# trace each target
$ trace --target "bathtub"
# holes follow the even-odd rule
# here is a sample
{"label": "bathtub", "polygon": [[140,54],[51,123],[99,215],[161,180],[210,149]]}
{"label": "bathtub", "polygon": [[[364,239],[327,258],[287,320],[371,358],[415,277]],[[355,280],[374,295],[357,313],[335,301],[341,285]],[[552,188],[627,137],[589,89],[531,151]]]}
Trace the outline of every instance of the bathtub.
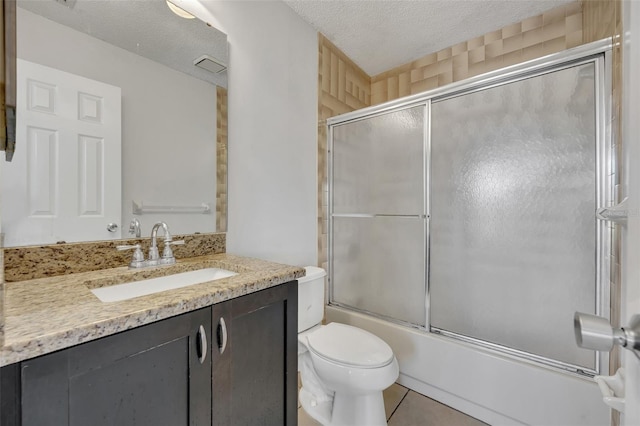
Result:
{"label": "bathtub", "polygon": [[610,412],[602,401],[602,396],[592,378],[570,374],[439,335],[382,320],[374,317],[340,307],[328,305],[326,309],[326,321],[349,324],[370,331],[385,340],[392,347],[400,366],[399,383],[411,389],[492,425],[553,425],[600,426],[610,424]]}

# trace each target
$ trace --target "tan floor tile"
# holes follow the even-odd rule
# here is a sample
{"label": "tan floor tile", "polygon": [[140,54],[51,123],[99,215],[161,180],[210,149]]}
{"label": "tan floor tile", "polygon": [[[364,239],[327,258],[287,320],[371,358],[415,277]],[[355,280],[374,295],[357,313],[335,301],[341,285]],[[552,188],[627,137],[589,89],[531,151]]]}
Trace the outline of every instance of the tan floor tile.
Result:
{"label": "tan floor tile", "polygon": [[383,391],[383,396],[384,400],[385,410],[387,420],[389,419],[407,393],[408,389],[394,382],[390,387]]}
{"label": "tan floor tile", "polygon": [[485,423],[450,408],[431,399],[410,390],[389,421],[389,426],[442,426],[446,425],[467,426],[477,426],[486,425]]}
{"label": "tan floor tile", "polygon": [[312,418],[305,412],[303,408],[298,408],[298,426],[323,426],[318,422],[316,421]]}

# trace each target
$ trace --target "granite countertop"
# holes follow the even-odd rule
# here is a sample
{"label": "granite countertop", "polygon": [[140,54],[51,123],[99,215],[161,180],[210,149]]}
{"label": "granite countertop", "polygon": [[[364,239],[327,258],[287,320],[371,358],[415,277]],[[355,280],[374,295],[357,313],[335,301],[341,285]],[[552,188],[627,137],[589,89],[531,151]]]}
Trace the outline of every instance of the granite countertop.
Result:
{"label": "granite countertop", "polygon": [[[15,282],[5,283],[4,306],[4,340],[0,352],[0,367],[62,349],[218,303],[230,299],[281,284],[305,276],[303,268],[222,253],[178,260],[178,264],[138,270],[133,270],[123,267]],[[238,272],[235,276],[122,301],[103,303],[89,289],[202,268],[216,267]]]}

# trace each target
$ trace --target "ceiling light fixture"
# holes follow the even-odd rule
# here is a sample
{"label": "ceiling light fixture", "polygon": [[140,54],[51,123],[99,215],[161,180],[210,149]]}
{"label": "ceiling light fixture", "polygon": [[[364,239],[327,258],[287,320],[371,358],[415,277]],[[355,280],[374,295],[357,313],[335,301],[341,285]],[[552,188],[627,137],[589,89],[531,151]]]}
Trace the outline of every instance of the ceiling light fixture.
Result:
{"label": "ceiling light fixture", "polygon": [[196,17],[193,15],[181,8],[176,5],[169,0],[165,0],[170,10],[177,15],[183,18],[189,19],[193,19]]}

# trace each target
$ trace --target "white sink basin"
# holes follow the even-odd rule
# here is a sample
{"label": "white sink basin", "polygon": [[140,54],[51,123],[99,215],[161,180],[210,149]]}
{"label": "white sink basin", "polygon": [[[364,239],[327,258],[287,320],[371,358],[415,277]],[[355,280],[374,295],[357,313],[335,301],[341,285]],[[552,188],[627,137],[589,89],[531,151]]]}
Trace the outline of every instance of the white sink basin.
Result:
{"label": "white sink basin", "polygon": [[127,300],[137,297],[156,293],[168,290],[186,287],[192,285],[225,278],[237,275],[235,272],[217,268],[207,268],[160,277],[147,279],[128,283],[115,285],[92,289],[92,293],[98,297],[103,302],[111,302]]}

